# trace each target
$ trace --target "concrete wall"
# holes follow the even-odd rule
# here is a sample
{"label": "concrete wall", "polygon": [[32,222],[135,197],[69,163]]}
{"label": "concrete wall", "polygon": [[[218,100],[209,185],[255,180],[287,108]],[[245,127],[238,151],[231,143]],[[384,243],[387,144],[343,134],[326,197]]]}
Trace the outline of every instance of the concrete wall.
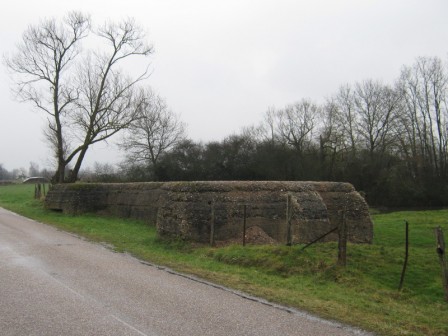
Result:
{"label": "concrete wall", "polygon": [[[293,211],[292,222],[293,242],[298,243],[308,242],[336,227],[341,219],[344,211],[349,234],[350,241],[355,242],[371,243],[373,236],[373,229],[366,202],[354,189],[352,185],[345,183],[316,182],[177,182],[155,183],[101,184],[70,184],[54,186],[46,197],[46,208],[72,213],[96,212],[145,220],[156,225],[160,236],[175,236],[199,242],[210,242],[212,211],[214,215],[214,240],[223,241],[242,236],[244,216],[244,205],[246,205],[247,227],[257,226],[278,242],[285,243],[287,234],[286,215],[286,197],[290,195],[290,206]],[[337,233],[328,236],[326,240],[337,240]]]}

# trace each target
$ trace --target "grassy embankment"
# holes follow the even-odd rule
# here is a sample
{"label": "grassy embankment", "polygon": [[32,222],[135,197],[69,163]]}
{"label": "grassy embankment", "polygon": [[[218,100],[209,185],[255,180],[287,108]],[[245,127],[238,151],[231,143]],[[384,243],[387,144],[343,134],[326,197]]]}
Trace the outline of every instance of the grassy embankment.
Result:
{"label": "grassy embankment", "polygon": [[[230,246],[222,248],[194,247],[184,242],[169,242],[158,239],[154,228],[138,221],[99,217],[94,215],[72,216],[44,210],[41,202],[32,199],[34,185],[0,186],[0,206],[37,220],[86,237],[92,240],[111,244],[118,251],[126,251],[142,259],[167,266],[179,271],[194,274],[206,279],[276,302],[303,309],[323,317],[334,319],[385,335],[448,335],[448,303],[443,300],[440,268],[435,250],[434,227],[440,225],[448,237],[448,210],[398,212],[373,215],[375,235],[374,245],[348,245],[348,264],[346,268],[336,267],[337,247],[335,243],[316,244],[301,252],[300,246]],[[403,290],[397,291],[404,257],[404,219],[410,222],[410,257]]]}

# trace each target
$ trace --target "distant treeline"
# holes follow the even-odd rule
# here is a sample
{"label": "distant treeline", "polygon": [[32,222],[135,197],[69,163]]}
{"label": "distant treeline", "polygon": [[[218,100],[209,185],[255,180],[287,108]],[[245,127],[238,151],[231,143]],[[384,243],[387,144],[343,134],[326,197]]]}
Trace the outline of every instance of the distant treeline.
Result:
{"label": "distant treeline", "polygon": [[157,161],[143,165],[136,165],[130,162],[122,166],[122,176],[129,180],[312,180],[345,181],[353,183],[358,190],[364,192],[370,204],[392,206],[439,206],[448,205],[447,165],[448,151],[448,73],[446,64],[435,58],[418,58],[413,66],[404,66],[399,77],[393,85],[387,85],[377,81],[367,80],[350,85],[344,85],[321,106],[305,98],[281,109],[269,108],[261,124],[244,130],[241,134],[230,136],[222,141],[203,144],[188,140],[182,140],[160,156]]}

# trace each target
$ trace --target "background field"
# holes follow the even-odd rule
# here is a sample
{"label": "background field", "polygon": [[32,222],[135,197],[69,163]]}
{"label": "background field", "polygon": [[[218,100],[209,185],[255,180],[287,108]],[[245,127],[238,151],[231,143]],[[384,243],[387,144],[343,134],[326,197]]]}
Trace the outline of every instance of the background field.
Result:
{"label": "background field", "polygon": [[[235,245],[218,248],[192,245],[182,241],[165,241],[158,238],[154,228],[142,222],[115,218],[107,218],[94,215],[70,216],[45,210],[41,202],[33,199],[34,185],[29,185],[0,186],[0,206],[37,220],[86,237],[92,240],[109,244],[113,249],[130,253],[139,258],[198,276],[273,301],[308,311],[318,315],[351,324],[384,335],[448,335],[448,303],[444,301],[440,266],[435,249],[434,227],[441,225],[448,237],[448,210],[414,211],[405,211],[386,213],[373,212],[375,238],[372,245],[348,245],[348,265],[344,268],[336,266],[337,243],[316,244],[302,251],[302,244],[290,247],[280,245],[260,246],[245,246]],[[397,290],[404,258],[405,220],[410,223],[410,252],[408,268],[402,292]]]}

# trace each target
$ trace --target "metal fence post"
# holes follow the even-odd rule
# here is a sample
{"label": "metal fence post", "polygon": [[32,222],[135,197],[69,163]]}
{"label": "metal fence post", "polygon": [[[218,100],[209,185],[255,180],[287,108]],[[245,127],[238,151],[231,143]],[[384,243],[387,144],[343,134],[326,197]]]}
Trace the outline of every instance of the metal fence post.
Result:
{"label": "metal fence post", "polygon": [[400,279],[399,290],[401,290],[403,285],[404,279],[408,261],[409,249],[409,225],[408,221],[405,221],[405,231],[406,229],[405,236],[405,258],[402,271],[401,277]]}
{"label": "metal fence post", "polygon": [[342,212],[342,214],[339,225],[338,230],[338,265],[342,266],[346,266],[346,258],[347,236],[347,231],[345,214],[346,210],[344,209]]}
{"label": "metal fence post", "polygon": [[448,271],[446,257],[446,252],[443,232],[441,227],[440,226],[435,229],[437,246],[436,251],[439,257],[440,264],[442,269],[442,281],[444,289],[445,295],[445,300],[448,301]]}
{"label": "metal fence post", "polygon": [[210,232],[210,244],[211,246],[215,246],[215,207],[215,202],[213,199],[211,202],[211,213]]}
{"label": "metal fence post", "polygon": [[243,214],[244,218],[243,223],[243,246],[247,245],[246,244],[246,224],[247,212],[247,208],[246,204],[244,204],[243,209]]}
{"label": "metal fence post", "polygon": [[287,195],[286,206],[286,211],[287,231],[287,246],[291,246],[292,244],[292,222],[291,224],[292,215],[291,204],[292,198],[291,194],[289,194]]}

